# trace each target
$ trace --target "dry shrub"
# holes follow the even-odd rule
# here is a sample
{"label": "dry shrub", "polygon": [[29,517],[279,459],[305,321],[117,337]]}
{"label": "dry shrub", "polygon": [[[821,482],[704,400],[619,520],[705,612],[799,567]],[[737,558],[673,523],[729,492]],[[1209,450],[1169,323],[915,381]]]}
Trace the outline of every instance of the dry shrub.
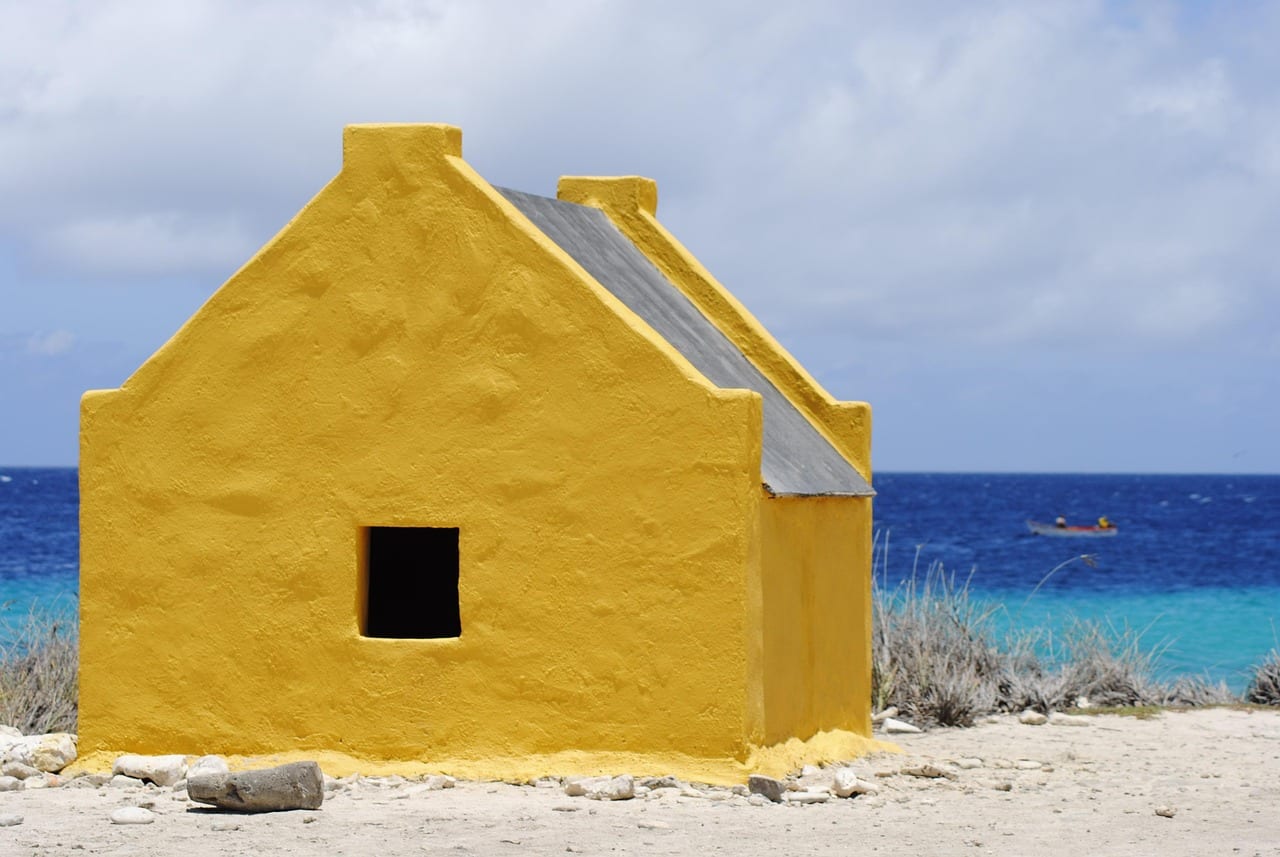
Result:
{"label": "dry shrub", "polygon": [[1247,702],[1265,705],[1280,705],[1280,650],[1273,649],[1263,661],[1254,668],[1252,678],[1246,691],[1245,698]]}
{"label": "dry shrub", "polygon": [[[1167,686],[1155,678],[1155,668],[1164,647],[1144,644],[1142,633],[1126,628],[1118,630],[1095,622],[1075,622],[1057,640],[1029,632],[1017,632],[997,641],[992,620],[1004,608],[973,597],[967,581],[960,583],[937,562],[930,564],[922,577],[914,568],[911,576],[890,593],[882,588],[887,541],[882,545],[877,534],[873,598],[873,705],[878,711],[894,705],[905,717],[921,724],[970,725],[982,714],[1031,708],[1047,713],[1072,707],[1081,696],[1095,706],[1200,705],[1224,703],[1235,699],[1225,685],[1184,677]],[[1258,695],[1280,705],[1280,655],[1258,669]],[[1049,572],[1039,585],[1072,561],[1092,562],[1088,555],[1072,558]]]}
{"label": "dry shrub", "polygon": [[0,629],[0,638],[10,642],[0,650],[0,723],[12,725],[26,734],[76,731],[77,709],[78,636],[74,614],[55,607],[50,609],[34,608],[22,619],[5,621]]}

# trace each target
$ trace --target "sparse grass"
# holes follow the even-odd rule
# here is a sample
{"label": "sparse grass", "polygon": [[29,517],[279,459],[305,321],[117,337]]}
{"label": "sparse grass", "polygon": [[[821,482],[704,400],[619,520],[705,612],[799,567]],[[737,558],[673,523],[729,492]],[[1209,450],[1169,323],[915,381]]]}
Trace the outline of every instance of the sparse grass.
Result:
{"label": "sparse grass", "polygon": [[14,726],[26,734],[76,731],[78,703],[77,675],[78,667],[78,639],[75,618],[59,610],[35,608],[21,619],[4,621],[0,630],[0,639],[9,640],[8,644],[0,648],[0,723]]}
{"label": "sparse grass", "polygon": [[[1016,631],[998,639],[994,621],[1005,608],[975,598],[966,580],[959,582],[936,561],[921,574],[917,565],[908,579],[891,592],[882,587],[887,546],[877,536],[873,599],[873,706],[878,711],[894,705],[907,718],[920,724],[971,725],[977,717],[994,712],[1015,712],[1030,708],[1045,712],[1073,709],[1083,696],[1092,710],[1146,717],[1160,706],[1201,706],[1239,701],[1224,685],[1188,677],[1165,684],[1154,677],[1163,646],[1145,643],[1141,630],[1116,629],[1094,622],[1075,622],[1057,640],[1032,631]],[[1269,673],[1260,667],[1255,684],[1280,705],[1280,658],[1273,656]],[[1073,561],[1091,563],[1092,556],[1074,557],[1047,573],[1041,583]]]}
{"label": "sparse grass", "polygon": [[1280,705],[1280,650],[1273,649],[1263,661],[1254,668],[1252,678],[1245,694],[1245,702],[1271,706]]}

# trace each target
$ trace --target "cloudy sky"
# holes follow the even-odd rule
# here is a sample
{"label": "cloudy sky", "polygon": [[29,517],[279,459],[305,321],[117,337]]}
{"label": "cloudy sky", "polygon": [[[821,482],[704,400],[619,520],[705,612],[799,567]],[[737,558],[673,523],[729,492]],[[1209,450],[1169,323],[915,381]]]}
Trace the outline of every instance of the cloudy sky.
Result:
{"label": "cloudy sky", "polygon": [[75,464],[79,393],[118,385],[339,169],[341,126],[355,122],[444,121],[463,127],[465,158],[493,183],[550,195],[560,174],[644,174],[659,181],[659,216],[837,397],[870,400],[875,410],[874,462],[879,470],[1206,472],[1280,472],[1280,3],[1237,0],[1186,2],[785,2],[315,2],[91,2],[0,0],[0,465]]}

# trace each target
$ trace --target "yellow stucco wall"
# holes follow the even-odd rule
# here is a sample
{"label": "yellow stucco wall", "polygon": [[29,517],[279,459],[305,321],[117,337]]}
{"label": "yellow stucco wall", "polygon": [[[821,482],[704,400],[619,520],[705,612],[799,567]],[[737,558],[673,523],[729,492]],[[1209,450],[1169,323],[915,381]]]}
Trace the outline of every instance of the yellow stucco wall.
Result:
{"label": "yellow stucco wall", "polygon": [[[87,393],[82,403],[80,749],[89,767],[124,751],[319,758],[330,773],[435,770],[481,778],[626,770],[737,782],[748,769],[779,771],[797,761],[852,754],[863,746],[841,719],[816,708],[808,723],[835,729],[768,749],[775,690],[765,673],[769,645],[762,605],[788,542],[822,535],[844,517],[806,512],[794,518],[762,511],[760,398],[753,392],[717,389],[531,225],[461,159],[461,132],[448,126],[351,126],[345,131],[343,170],[120,389]],[[459,527],[461,637],[441,640],[368,639],[359,634],[362,537],[368,526]]]}
{"label": "yellow stucco wall", "polygon": [[871,621],[869,569],[859,548],[871,539],[870,498],[766,497],[760,505],[761,518],[765,712],[765,745],[839,729],[870,736],[870,662]]}

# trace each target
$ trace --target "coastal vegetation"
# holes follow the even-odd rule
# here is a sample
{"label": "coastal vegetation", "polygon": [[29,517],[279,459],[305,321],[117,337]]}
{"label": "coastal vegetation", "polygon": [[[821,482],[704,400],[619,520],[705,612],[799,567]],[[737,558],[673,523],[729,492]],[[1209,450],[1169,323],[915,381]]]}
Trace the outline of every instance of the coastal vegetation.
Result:
{"label": "coastal vegetation", "polygon": [[74,611],[67,611],[62,603],[48,607],[35,606],[21,618],[0,620],[0,680],[0,724],[16,727],[26,735],[76,731],[78,701],[77,684],[78,658],[78,637]]}
{"label": "coastal vegetation", "polygon": [[[1157,670],[1162,646],[1147,644],[1141,631],[1079,620],[1055,636],[1051,631],[1019,629],[1006,621],[1008,607],[976,597],[967,583],[935,561],[922,571],[917,567],[901,584],[889,590],[885,585],[885,546],[877,535],[873,598],[873,707],[878,711],[893,707],[904,717],[922,725],[972,725],[979,716],[1000,712],[1146,709],[1150,707],[1187,707],[1241,702],[1225,684],[1191,676],[1162,681]],[[1255,669],[1245,702],[1280,705],[1280,655],[1275,654]],[[1049,571],[1040,584],[1071,562],[1091,562],[1089,555],[1081,555]]]}

